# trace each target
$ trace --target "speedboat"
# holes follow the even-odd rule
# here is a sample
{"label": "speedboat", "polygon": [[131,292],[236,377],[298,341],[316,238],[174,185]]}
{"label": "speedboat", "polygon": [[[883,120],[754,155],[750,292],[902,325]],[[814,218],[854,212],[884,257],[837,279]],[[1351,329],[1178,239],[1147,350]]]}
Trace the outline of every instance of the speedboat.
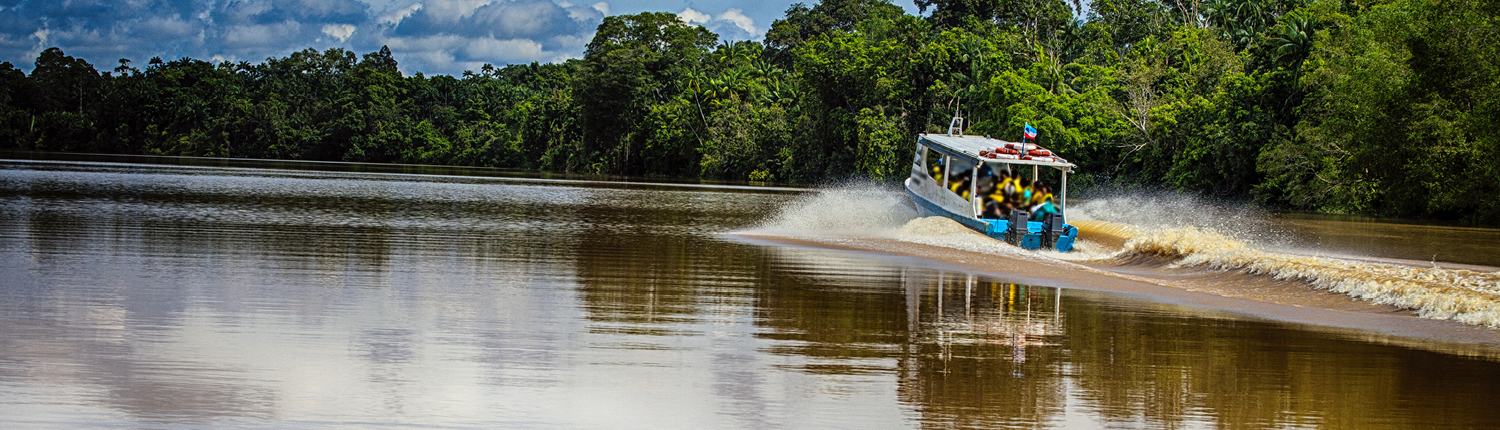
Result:
{"label": "speedboat", "polygon": [[[987,236],[1029,250],[1043,249],[1072,250],[1078,230],[1065,222],[1067,177],[1076,166],[1046,148],[1027,142],[1011,142],[986,136],[966,135],[962,133],[962,118],[955,118],[947,134],[923,133],[918,138],[910,177],[904,182],[908,195],[922,215],[946,217]],[[1054,204],[1018,207],[1005,213],[995,208],[994,200],[981,195],[1004,175],[1023,178],[1029,176],[1031,183],[1059,178],[1060,187]],[[1045,179],[1042,167],[1047,167]]]}

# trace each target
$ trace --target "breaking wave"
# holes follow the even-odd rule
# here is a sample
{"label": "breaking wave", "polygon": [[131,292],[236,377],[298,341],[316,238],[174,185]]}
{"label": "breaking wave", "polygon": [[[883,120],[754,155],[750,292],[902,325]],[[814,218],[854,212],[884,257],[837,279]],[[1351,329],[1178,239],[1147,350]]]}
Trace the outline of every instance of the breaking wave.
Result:
{"label": "breaking wave", "polygon": [[1288,254],[1261,250],[1243,241],[1193,227],[1181,227],[1151,231],[1128,240],[1121,254],[1175,258],[1174,267],[1206,267],[1222,271],[1241,270],[1254,274],[1305,281],[1317,288],[1345,294],[1357,298],[1413,310],[1424,318],[1449,319],[1465,323],[1500,328],[1500,273],[1432,267],[1428,268],[1344,260],[1327,257]]}
{"label": "breaking wave", "polygon": [[1450,319],[1464,323],[1500,328],[1500,273],[1360,261],[1290,251],[1288,234],[1276,229],[1268,213],[1252,207],[1210,203],[1191,197],[1153,196],[1131,196],[1094,200],[1078,206],[1070,222],[1080,229],[1080,236],[1118,249],[1113,258],[1128,261],[1142,256],[1169,260],[1168,268],[1203,268],[1220,271],[1243,271],[1250,274],[1306,282],[1315,288],[1344,294],[1360,299],[1410,310],[1425,318]]}

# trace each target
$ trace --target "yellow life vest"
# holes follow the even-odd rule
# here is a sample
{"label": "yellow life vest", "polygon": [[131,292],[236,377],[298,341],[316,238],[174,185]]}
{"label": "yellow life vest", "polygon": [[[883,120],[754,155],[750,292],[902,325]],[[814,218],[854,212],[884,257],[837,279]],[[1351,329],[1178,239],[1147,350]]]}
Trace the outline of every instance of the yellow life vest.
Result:
{"label": "yellow life vest", "polygon": [[1029,205],[1033,206],[1042,204],[1052,200],[1054,196],[1050,193],[1035,193]]}
{"label": "yellow life vest", "polygon": [[998,188],[995,191],[988,195],[989,199],[995,202],[1001,203],[1005,202],[1005,196],[1003,192]]}
{"label": "yellow life vest", "polygon": [[997,188],[996,194],[1002,196],[996,201],[1015,201],[1019,186],[1018,182],[1013,178],[1005,178]]}

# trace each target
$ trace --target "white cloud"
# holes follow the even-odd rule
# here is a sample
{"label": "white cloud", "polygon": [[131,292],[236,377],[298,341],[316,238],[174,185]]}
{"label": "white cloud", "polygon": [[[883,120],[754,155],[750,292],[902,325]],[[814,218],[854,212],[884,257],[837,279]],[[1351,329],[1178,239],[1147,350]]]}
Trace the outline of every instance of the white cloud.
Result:
{"label": "white cloud", "polygon": [[694,9],[690,7],[677,14],[679,19],[686,23],[702,26],[716,33],[725,40],[758,40],[764,36],[764,30],[757,28],[753,19],[743,13],[742,9],[732,8],[722,13],[717,17]]}
{"label": "white cloud", "polygon": [[753,19],[743,14],[742,9],[733,8],[719,15],[719,20],[727,21],[748,33],[755,34],[759,34],[762,32],[755,27]]}
{"label": "white cloud", "polygon": [[601,1],[592,5],[592,8],[598,11],[602,14],[606,16],[610,15],[610,4],[606,2]]}
{"label": "white cloud", "polygon": [[490,37],[466,37],[452,34],[412,37],[395,37],[386,39],[382,42],[389,46],[403,64],[409,61],[421,65],[420,70],[439,73],[458,73],[464,70],[476,70],[485,63],[500,64],[559,61],[577,57],[578,53],[566,49],[562,50],[548,49],[547,45],[563,42],[568,46],[579,45],[586,42],[570,36],[560,36],[551,39],[565,38],[561,40],[541,41],[523,38],[506,39]]}
{"label": "white cloud", "polygon": [[230,27],[223,35],[223,41],[231,48],[260,48],[279,47],[289,42],[298,43],[293,41],[288,41],[286,36],[299,34],[301,30],[301,23],[294,21],[285,21],[280,23],[265,25],[243,25]]}
{"label": "white cloud", "polygon": [[446,22],[455,22],[459,20],[470,16],[479,8],[493,3],[493,0],[428,0],[423,7],[427,15],[436,20]]}
{"label": "white cloud", "polygon": [[322,33],[336,39],[340,42],[343,42],[351,36],[357,28],[355,26],[347,24],[327,24],[322,27]]}
{"label": "white cloud", "polygon": [[695,10],[691,8],[688,8],[677,14],[680,20],[687,23],[702,25],[712,21],[712,16]]}
{"label": "white cloud", "polygon": [[591,6],[577,4],[577,0],[495,0],[485,3],[466,2],[461,0],[433,0],[422,3],[420,8],[403,8],[400,14],[386,12],[380,24],[361,26],[349,40],[356,45],[388,45],[404,69],[433,74],[457,74],[484,64],[522,64],[532,62],[554,62],[579,57],[610,4],[601,1]]}
{"label": "white cloud", "polygon": [[581,23],[596,23],[602,21],[602,18],[608,15],[607,12],[608,7],[606,3],[603,11],[596,7],[585,7],[572,5],[565,2],[557,4],[567,10],[570,18]]}
{"label": "white cloud", "polygon": [[376,20],[381,24],[394,26],[398,24],[403,20],[410,16],[414,13],[423,8],[423,4],[419,3],[416,3],[381,16]]}
{"label": "white cloud", "polygon": [[50,29],[44,28],[40,28],[35,32],[31,35],[38,40],[38,45],[47,45],[49,36],[51,32]]}
{"label": "white cloud", "polygon": [[206,4],[203,9],[200,13],[195,16],[199,19],[203,21],[208,24],[213,24],[213,4]]}
{"label": "white cloud", "polygon": [[421,61],[431,66],[446,68],[453,68],[455,65],[455,58],[453,55],[443,51],[424,51],[407,54],[409,56],[415,56]]}
{"label": "white cloud", "polygon": [[[485,9],[482,15],[484,19],[478,21],[494,28],[493,32],[518,35],[535,35],[547,33],[551,30],[550,19],[557,10],[558,6],[554,4],[540,2],[530,3],[511,2],[507,7],[500,7]],[[479,11],[475,11],[475,18],[480,17]]]}
{"label": "white cloud", "polygon": [[144,33],[154,36],[161,36],[165,38],[175,38],[184,37],[193,34],[198,30],[196,24],[185,21],[174,15],[170,18],[152,17],[139,24],[134,26],[137,34]]}
{"label": "white cloud", "polygon": [[492,38],[480,38],[482,39],[471,40],[462,47],[464,54],[471,58],[480,58],[505,62],[522,62],[542,57],[544,52],[540,43],[527,39],[517,39],[499,40]]}

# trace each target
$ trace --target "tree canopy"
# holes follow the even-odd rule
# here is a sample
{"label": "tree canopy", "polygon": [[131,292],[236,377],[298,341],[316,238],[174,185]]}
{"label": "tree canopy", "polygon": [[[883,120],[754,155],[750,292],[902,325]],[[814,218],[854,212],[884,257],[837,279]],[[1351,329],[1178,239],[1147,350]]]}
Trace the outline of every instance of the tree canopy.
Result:
{"label": "tree canopy", "polygon": [[458,77],[403,74],[389,49],[361,55],[341,49],[306,50],[259,63],[150,59],[143,66],[128,59],[101,68],[54,48],[41,51],[30,74],[0,62],[0,146],[13,149],[486,166],[610,175],[686,177],[807,184],[853,177],[894,182],[904,178],[916,133],[943,131],[954,114],[969,118],[969,133],[1016,139],[1027,122],[1041,130],[1040,141],[1081,166],[1074,185],[1131,185],[1178,190],[1298,209],[1500,223],[1500,80],[1500,6],[1480,0],[1094,0],[917,0],[926,17],[911,16],[885,0],[831,0],[791,6],[760,41],[727,41],[672,14],[653,12],[604,18],[582,58],[553,64],[487,65]]}

